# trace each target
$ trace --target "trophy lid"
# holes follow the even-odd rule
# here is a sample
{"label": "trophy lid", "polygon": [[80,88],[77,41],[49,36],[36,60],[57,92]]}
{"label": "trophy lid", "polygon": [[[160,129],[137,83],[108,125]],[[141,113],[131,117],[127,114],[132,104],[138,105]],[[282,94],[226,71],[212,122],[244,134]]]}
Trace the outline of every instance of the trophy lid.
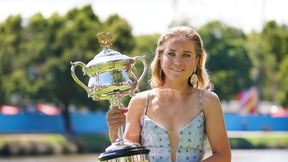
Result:
{"label": "trophy lid", "polygon": [[89,75],[89,71],[91,71],[90,75],[96,71],[101,73],[102,72],[109,71],[122,68],[128,65],[135,63],[135,60],[125,55],[122,55],[120,52],[110,49],[110,47],[112,44],[112,34],[110,33],[105,32],[101,32],[97,34],[97,37],[101,47],[102,47],[102,51],[93,58],[86,66],[88,75]]}

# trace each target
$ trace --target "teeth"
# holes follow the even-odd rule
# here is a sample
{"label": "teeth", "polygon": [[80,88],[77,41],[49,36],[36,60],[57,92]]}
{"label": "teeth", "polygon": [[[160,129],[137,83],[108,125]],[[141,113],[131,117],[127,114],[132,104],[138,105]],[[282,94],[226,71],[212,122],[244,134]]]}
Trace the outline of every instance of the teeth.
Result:
{"label": "teeth", "polygon": [[172,69],[173,71],[180,72],[185,71],[182,69]]}

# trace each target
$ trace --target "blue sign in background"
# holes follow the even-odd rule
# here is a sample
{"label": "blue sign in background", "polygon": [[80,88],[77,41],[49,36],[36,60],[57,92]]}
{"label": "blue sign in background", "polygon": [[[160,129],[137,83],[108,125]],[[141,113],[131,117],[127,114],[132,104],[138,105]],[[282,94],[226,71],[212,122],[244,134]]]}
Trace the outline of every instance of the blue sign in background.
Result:
{"label": "blue sign in background", "polygon": [[[65,126],[63,117],[61,115],[49,116],[41,114],[28,114],[8,115],[4,115],[0,114],[0,133],[65,133]],[[247,115],[243,116],[235,114],[226,114],[224,115],[226,127],[228,131],[288,131],[288,118],[274,118],[269,116],[259,115]],[[106,117],[104,112],[99,112],[95,113],[71,113],[70,117],[73,133],[80,134],[107,133],[107,128]]]}

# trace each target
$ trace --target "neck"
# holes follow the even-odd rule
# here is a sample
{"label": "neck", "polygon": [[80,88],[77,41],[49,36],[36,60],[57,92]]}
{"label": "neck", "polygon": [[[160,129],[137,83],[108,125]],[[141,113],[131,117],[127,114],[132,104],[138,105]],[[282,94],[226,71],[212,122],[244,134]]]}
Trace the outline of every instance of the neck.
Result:
{"label": "neck", "polygon": [[194,89],[186,82],[187,83],[177,83],[165,82],[165,83],[162,88],[169,89],[174,90],[172,91],[178,92],[182,94],[188,94],[192,92],[190,91]]}

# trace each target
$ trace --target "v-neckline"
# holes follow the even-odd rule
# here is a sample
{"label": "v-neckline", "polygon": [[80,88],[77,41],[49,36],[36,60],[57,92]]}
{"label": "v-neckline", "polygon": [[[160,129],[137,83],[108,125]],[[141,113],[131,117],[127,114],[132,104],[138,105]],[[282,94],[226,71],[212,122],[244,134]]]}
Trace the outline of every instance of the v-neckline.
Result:
{"label": "v-neckline", "polygon": [[[171,131],[166,128],[160,124],[149,117],[145,114],[144,113],[144,117],[150,120],[151,122],[152,120],[152,123],[156,125],[162,129],[166,132],[168,133],[171,132],[177,132],[175,131]],[[198,115],[193,118],[192,121],[187,124],[176,133],[179,133],[184,130],[184,129],[188,127],[194,123],[195,120],[196,122],[196,119],[200,117],[203,113],[203,111],[201,111]]]}

